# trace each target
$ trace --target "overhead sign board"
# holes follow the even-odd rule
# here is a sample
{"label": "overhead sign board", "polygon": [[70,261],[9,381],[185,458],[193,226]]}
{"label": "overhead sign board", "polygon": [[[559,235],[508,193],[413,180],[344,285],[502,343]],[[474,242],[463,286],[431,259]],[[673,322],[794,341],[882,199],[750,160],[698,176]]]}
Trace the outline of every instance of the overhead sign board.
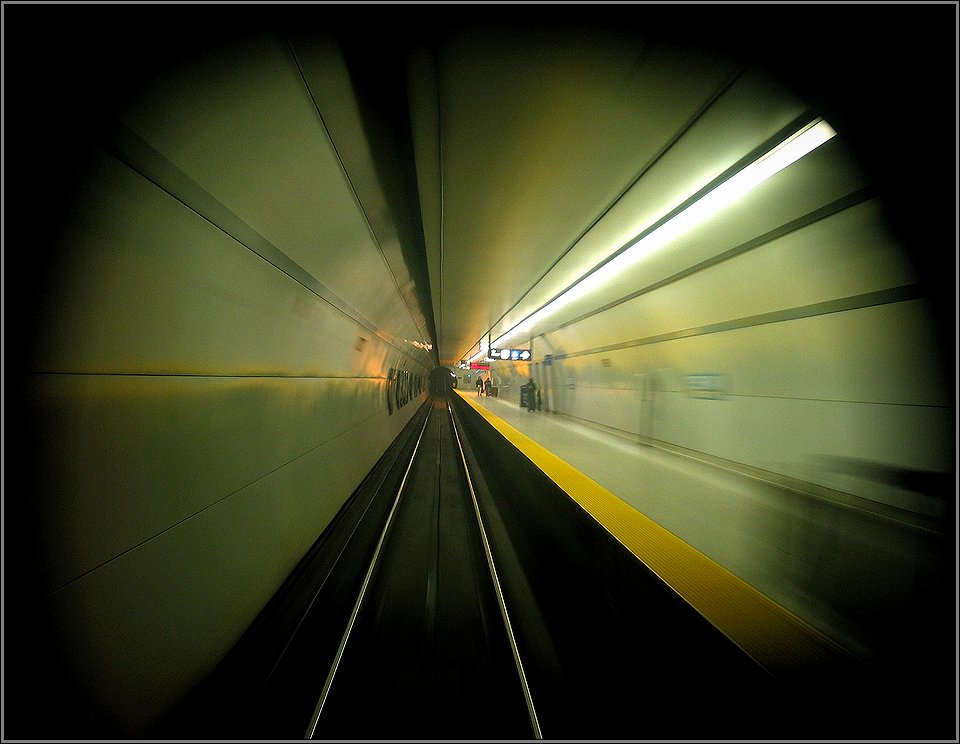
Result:
{"label": "overhead sign board", "polygon": [[531,352],[527,349],[498,349],[490,348],[487,353],[488,359],[492,360],[515,361],[529,361],[531,358]]}

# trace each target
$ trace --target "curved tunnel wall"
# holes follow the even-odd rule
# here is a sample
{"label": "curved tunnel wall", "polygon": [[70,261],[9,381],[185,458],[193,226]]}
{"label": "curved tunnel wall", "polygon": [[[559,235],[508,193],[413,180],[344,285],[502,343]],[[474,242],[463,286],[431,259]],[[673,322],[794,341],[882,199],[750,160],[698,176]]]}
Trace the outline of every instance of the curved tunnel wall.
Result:
{"label": "curved tunnel wall", "polygon": [[[532,351],[532,364],[494,361],[490,370],[503,398],[519,402],[519,387],[532,375],[540,388],[543,408],[646,441],[663,443],[941,519],[948,515],[954,448],[952,393],[934,305],[907,248],[889,224],[887,205],[842,137],[838,136],[729,210],[729,217],[692,230],[681,243],[632,271],[616,300],[581,304],[560,326],[510,343]],[[750,93],[769,82],[747,74],[722,95],[710,113],[729,131],[752,131],[759,143],[803,109],[792,91]],[[684,161],[711,162],[731,143],[699,137],[697,126],[716,124],[706,116],[658,167],[668,173]],[[641,212],[658,196],[639,183],[614,208]],[[934,489],[902,487],[906,473],[930,474]],[[582,237],[583,244],[604,240],[605,216]]]}
{"label": "curved tunnel wall", "polygon": [[[929,307],[918,288],[903,280],[911,270],[886,233],[876,200],[869,200],[760,246],[738,257],[674,281],[612,308],[531,340],[534,363],[521,368],[494,361],[493,372],[503,395],[519,398],[519,388],[531,373],[540,387],[545,409],[651,441],[658,441],[853,494],[899,508],[942,518],[947,514],[946,489],[935,495],[901,488],[894,482],[865,476],[872,464],[885,464],[892,469],[940,474],[946,487],[952,462],[953,412]],[[792,267],[782,284],[765,279],[772,262]],[[824,272],[824,266],[841,265],[842,271]],[[716,296],[717,287],[725,287],[722,299]]]}
{"label": "curved tunnel wall", "polygon": [[[230,54],[183,58],[183,65],[158,66],[159,76],[126,102],[96,140],[76,143],[88,153],[64,211],[55,205],[55,269],[45,278],[26,379],[25,413],[32,422],[29,503],[35,512],[37,575],[23,581],[38,605],[23,606],[7,626],[13,635],[44,623],[48,647],[31,648],[22,660],[37,679],[21,679],[16,693],[31,710],[36,699],[59,700],[64,735],[139,735],[209,671],[240,636],[414,413],[424,396],[434,360],[423,342],[425,318],[411,300],[376,223],[386,217],[367,214],[326,129],[311,90],[286,45],[268,35],[258,35]],[[309,200],[313,221],[302,221],[303,206],[293,200]]]}

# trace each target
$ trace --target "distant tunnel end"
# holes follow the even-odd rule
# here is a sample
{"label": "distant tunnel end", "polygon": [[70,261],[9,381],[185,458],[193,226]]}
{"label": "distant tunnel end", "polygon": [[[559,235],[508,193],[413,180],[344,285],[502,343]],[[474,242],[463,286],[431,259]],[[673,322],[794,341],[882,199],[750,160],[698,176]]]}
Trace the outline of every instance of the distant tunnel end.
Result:
{"label": "distant tunnel end", "polygon": [[431,395],[444,396],[448,396],[453,389],[457,387],[457,378],[455,372],[447,367],[437,367],[430,372],[429,379],[429,386]]}

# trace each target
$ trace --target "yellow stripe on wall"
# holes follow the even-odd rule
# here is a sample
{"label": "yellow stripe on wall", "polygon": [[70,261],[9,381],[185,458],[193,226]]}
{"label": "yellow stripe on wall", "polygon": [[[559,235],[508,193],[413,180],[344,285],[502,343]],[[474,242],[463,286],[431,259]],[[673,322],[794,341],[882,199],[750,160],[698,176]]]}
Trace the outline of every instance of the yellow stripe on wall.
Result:
{"label": "yellow stripe on wall", "polygon": [[819,673],[853,662],[853,657],[828,637],[726,569],[655,522],[515,428],[458,390],[458,394],[601,525],[688,603],[776,678],[789,679]]}

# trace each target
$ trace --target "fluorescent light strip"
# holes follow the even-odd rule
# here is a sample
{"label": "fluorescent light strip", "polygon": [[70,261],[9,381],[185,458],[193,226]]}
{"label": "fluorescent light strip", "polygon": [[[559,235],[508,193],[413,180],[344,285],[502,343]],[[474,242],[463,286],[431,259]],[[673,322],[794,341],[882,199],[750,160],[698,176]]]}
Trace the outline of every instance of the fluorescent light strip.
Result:
{"label": "fluorescent light strip", "polygon": [[470,363],[474,362],[481,358],[481,357],[486,358],[488,350],[491,347],[485,342],[480,340],[479,345],[480,351],[476,354],[467,360],[469,364]]}
{"label": "fluorescent light strip", "polygon": [[[822,119],[817,119],[795,133],[651,232],[635,241],[630,247],[611,260],[590,272],[577,283],[495,340],[490,346],[501,347],[509,340],[530,329],[545,318],[604,284],[630,266],[659,249],[685,232],[738,201],[759,185],[835,136],[836,132]],[[486,353],[484,349],[470,360],[473,361]]]}

